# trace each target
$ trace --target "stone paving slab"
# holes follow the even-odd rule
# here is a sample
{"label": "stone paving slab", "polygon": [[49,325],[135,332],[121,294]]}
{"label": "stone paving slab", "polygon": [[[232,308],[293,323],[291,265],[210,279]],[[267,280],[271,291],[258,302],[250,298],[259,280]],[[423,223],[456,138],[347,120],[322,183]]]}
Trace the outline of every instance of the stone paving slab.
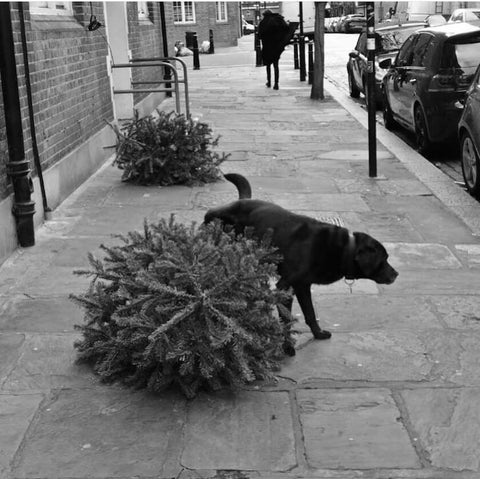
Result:
{"label": "stone paving slab", "polygon": [[480,297],[477,295],[451,295],[447,296],[431,296],[430,300],[440,318],[447,327],[454,329],[469,329],[480,330]]}
{"label": "stone paving slab", "polygon": [[459,244],[472,242],[472,232],[463,221],[446,209],[444,205],[435,197],[411,196],[406,197],[398,196],[384,196],[380,202],[378,198],[372,197],[365,197],[365,201],[373,211],[378,213],[395,214],[406,214],[414,227],[421,232],[425,242],[447,244]]}
{"label": "stone paving slab", "polygon": [[320,211],[339,211],[358,212],[369,211],[369,209],[360,195],[354,194],[319,194],[315,193],[307,194],[296,194],[282,193],[275,196],[275,202],[286,209],[299,211],[304,210],[311,210],[312,206]]}
{"label": "stone paving slab", "polygon": [[185,446],[182,457],[182,465],[191,469],[206,469],[287,471],[296,465],[296,458],[290,398],[286,392],[252,392],[244,391],[235,395],[227,394],[218,394],[214,396],[201,396],[190,404],[189,412],[185,434]]}
{"label": "stone paving slab", "polygon": [[460,471],[467,470],[480,472],[480,389],[476,388],[458,389],[449,389],[440,388],[432,389],[405,390],[401,392],[412,426],[422,446],[426,450],[428,459],[432,467],[454,471]]}
{"label": "stone paving slab", "polygon": [[305,440],[306,457],[309,465],[315,468],[350,469],[397,468],[420,468],[420,462],[406,430],[401,423],[401,415],[394,402],[389,391],[384,389],[348,389],[336,390],[298,390],[298,403]]}
{"label": "stone paving slab", "polygon": [[448,360],[458,361],[456,350],[460,344],[447,332],[439,332],[438,330],[424,331],[420,334],[415,330],[400,330],[392,331],[376,330],[363,332],[337,333],[328,341],[312,341],[298,351],[296,356],[285,360],[280,375],[301,384],[321,380],[350,381],[412,381],[419,382],[438,378],[440,374],[437,369],[444,368],[444,373],[453,376],[455,367],[448,364]]}
{"label": "stone paving slab", "polygon": [[[443,323],[438,319],[439,313],[428,297],[412,296],[406,301],[403,296],[361,295],[357,294],[329,295],[317,294],[312,295],[318,319],[322,327],[333,332],[382,330],[389,331],[402,329],[419,331],[443,328]],[[294,328],[304,331],[310,331],[305,324],[298,303],[294,301],[293,315],[299,319]],[[477,322],[480,328],[480,321]]]}
{"label": "stone paving slab", "polygon": [[93,390],[64,390],[56,392],[44,402],[26,436],[25,445],[16,460],[13,470],[15,478],[24,479],[45,478],[52,479],[75,478],[87,478],[166,477],[177,477],[181,470],[179,459],[182,447],[179,438],[182,434],[185,400],[175,395],[153,396],[143,392],[135,393],[115,388],[104,387]]}
{"label": "stone paving slab", "polygon": [[115,205],[117,206],[107,206],[94,209],[74,223],[67,233],[71,236],[106,236],[114,234],[123,234],[138,229],[142,227],[144,218],[150,218],[155,216],[160,208],[155,207],[134,206]]}
{"label": "stone paving slab", "polygon": [[73,305],[72,301],[65,297],[52,297],[32,298],[22,295],[17,295],[9,298],[0,310],[0,329],[4,331],[33,332],[72,332],[74,324],[81,324],[83,321],[84,311],[78,307]]}
{"label": "stone paving slab", "polygon": [[398,271],[408,269],[440,269],[444,270],[453,269],[458,269],[463,266],[460,262],[453,254],[447,246],[441,244],[421,243],[391,243],[385,242],[385,246],[389,254],[389,261]]}
{"label": "stone paving slab", "polygon": [[79,334],[73,333],[63,334],[26,334],[17,359],[2,386],[2,390],[7,392],[28,393],[47,392],[52,389],[76,387],[88,388],[98,382],[97,377],[93,375],[91,369],[86,366],[74,364],[77,356],[73,346],[74,341],[80,338]]}
{"label": "stone paving slab", "polygon": [[8,333],[0,332],[0,391],[2,386],[11,370],[14,366],[16,361],[20,355],[22,346],[25,340],[25,335],[18,333]]}
{"label": "stone paving slab", "polygon": [[462,294],[461,295],[478,294],[478,271],[461,269],[449,270],[448,275],[439,273],[434,270],[409,270],[401,271],[395,282],[387,287],[380,286],[380,289],[386,293],[391,294],[400,294],[409,295],[413,294],[450,295]]}
{"label": "stone paving slab", "polygon": [[12,461],[23,440],[25,434],[30,425],[34,415],[43,399],[43,395],[9,395],[0,393],[0,477],[8,477]]}

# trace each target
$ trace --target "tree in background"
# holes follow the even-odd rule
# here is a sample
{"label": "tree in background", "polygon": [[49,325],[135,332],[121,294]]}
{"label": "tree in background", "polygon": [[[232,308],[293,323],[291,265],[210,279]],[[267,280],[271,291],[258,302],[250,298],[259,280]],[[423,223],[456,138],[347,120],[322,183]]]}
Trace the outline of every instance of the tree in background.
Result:
{"label": "tree in background", "polygon": [[324,100],[324,48],[325,26],[325,10],[326,2],[315,2],[315,20],[314,43],[314,72],[311,93],[311,99],[320,100]]}

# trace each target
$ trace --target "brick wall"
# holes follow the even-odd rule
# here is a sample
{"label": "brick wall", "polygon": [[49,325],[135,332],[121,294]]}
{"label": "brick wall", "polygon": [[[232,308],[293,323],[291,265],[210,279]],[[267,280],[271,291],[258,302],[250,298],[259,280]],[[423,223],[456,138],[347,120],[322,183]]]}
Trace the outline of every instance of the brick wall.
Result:
{"label": "brick wall", "polygon": [[[102,29],[90,32],[86,29],[90,15],[90,8],[88,4],[76,4],[74,18],[65,18],[40,15],[31,15],[26,11],[29,56],[34,109],[38,144],[42,167],[46,168],[59,160],[76,147],[103,128],[106,120],[113,120],[109,78],[107,74],[106,59],[108,49]],[[104,24],[102,2],[93,2],[92,7],[97,19]]]}
{"label": "brick wall", "polygon": [[174,44],[177,40],[185,43],[185,33],[188,31],[193,31],[197,33],[198,42],[200,47],[202,42],[209,39],[209,29],[213,30],[214,42],[215,46],[237,46],[240,30],[240,9],[239,2],[227,2],[227,22],[216,22],[216,2],[194,2],[196,22],[187,24],[173,24],[173,9],[169,9],[170,15],[167,19],[168,23],[172,25],[169,29],[169,41]]}
{"label": "brick wall", "polygon": [[6,197],[11,193],[9,181],[6,172],[6,164],[9,160],[8,159],[8,152],[6,135],[5,126],[5,118],[3,100],[2,86],[0,81],[0,200]]}

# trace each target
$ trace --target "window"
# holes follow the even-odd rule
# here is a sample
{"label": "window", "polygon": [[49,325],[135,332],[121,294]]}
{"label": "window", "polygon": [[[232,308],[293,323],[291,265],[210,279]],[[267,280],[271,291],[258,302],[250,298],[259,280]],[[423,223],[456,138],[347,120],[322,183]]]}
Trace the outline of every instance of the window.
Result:
{"label": "window", "polygon": [[400,67],[411,66],[413,61],[413,49],[415,41],[417,37],[416,35],[412,35],[406,40],[399,52],[396,61],[396,66]]}
{"label": "window", "polygon": [[435,14],[443,14],[443,2],[441,1],[436,1],[435,4]]}
{"label": "window", "polygon": [[221,2],[216,2],[216,21],[219,22],[226,22],[227,20],[227,2],[225,1],[219,1]]}
{"label": "window", "polygon": [[44,1],[33,1],[29,2],[30,8],[30,13],[33,14],[56,15],[73,15],[72,2],[64,2],[56,1],[52,2]]}
{"label": "window", "polygon": [[174,23],[195,23],[195,15],[194,2],[190,1],[175,1],[173,3]]}
{"label": "window", "polygon": [[432,38],[431,35],[425,34],[421,34],[418,39],[415,45],[412,66],[419,66],[423,67],[428,66],[429,61],[431,58],[432,48],[430,48]]}

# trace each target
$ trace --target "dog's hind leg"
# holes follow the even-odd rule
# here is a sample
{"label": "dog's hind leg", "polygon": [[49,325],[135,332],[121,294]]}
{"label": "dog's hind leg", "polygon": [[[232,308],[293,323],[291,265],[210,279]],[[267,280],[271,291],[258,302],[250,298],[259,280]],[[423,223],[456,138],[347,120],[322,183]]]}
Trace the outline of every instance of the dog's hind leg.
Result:
{"label": "dog's hind leg", "polygon": [[311,284],[298,284],[294,286],[294,291],[303,313],[306,323],[310,328],[315,339],[327,339],[331,337],[331,333],[329,331],[323,330],[319,327],[316,317],[311,297]]}

